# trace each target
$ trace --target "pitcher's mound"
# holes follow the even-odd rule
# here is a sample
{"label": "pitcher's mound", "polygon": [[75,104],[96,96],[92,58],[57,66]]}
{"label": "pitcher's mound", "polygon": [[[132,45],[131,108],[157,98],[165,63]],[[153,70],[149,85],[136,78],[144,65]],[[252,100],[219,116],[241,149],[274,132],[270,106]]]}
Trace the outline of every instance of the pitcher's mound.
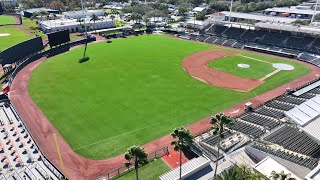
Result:
{"label": "pitcher's mound", "polygon": [[11,34],[7,33],[0,33],[0,37],[5,36],[9,36]]}
{"label": "pitcher's mound", "polygon": [[273,66],[273,67],[279,70],[286,70],[286,71],[290,70],[294,70],[294,66],[288,64],[280,63],[275,63],[271,65]]}

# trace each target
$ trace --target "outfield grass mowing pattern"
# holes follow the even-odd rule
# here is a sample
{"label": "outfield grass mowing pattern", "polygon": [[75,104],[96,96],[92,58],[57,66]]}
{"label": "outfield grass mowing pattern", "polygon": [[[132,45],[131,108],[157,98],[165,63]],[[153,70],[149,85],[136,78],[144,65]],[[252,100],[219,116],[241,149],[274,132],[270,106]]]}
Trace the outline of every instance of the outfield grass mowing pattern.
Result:
{"label": "outfield grass mowing pattern", "polygon": [[194,122],[283,84],[293,80],[312,71],[309,68],[299,63],[233,50],[244,55],[271,62],[286,63],[295,66],[295,71],[282,71],[267,79],[265,83],[249,93],[240,92],[219,88],[199,81],[191,77],[183,70],[181,63],[184,57],[197,52],[214,48],[214,46],[156,35],[145,35],[116,40],[109,44],[105,42],[90,44],[87,51],[90,60],[81,64],[77,62],[82,56],[84,47],[82,47],[51,58],[40,65],[33,73],[29,82],[29,92],[34,101],[40,108],[74,150],[82,156],[93,159],[101,159],[114,156],[124,152],[132,145],[141,145],[169,133],[176,127]]}
{"label": "outfield grass mowing pattern", "polygon": [[15,24],[15,17],[14,16],[0,15],[0,25],[11,24]]}
{"label": "outfield grass mowing pattern", "polygon": [[[211,67],[220,71],[226,72],[230,74],[244,78],[250,78],[259,79],[276,70],[272,65],[267,63],[251,59],[241,56],[228,56],[215,61],[210,62],[208,65]],[[246,64],[250,65],[250,68],[241,68],[237,66],[239,64]]]}

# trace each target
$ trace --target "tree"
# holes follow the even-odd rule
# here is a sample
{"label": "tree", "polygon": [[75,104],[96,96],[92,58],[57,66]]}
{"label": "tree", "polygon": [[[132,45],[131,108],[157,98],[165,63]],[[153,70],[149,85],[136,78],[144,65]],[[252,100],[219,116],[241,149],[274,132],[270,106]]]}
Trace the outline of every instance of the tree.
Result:
{"label": "tree", "polygon": [[148,24],[150,21],[148,17],[144,16],[143,19],[144,22],[146,27],[148,26]]}
{"label": "tree", "polygon": [[4,14],[3,13],[2,3],[0,3],[0,15]]}
{"label": "tree", "polygon": [[248,165],[244,164],[242,165],[238,166],[240,167],[235,167],[235,169],[238,173],[238,174],[242,176],[243,179],[250,180],[270,180],[267,177],[262,174],[258,172],[254,172],[253,170],[248,167]]}
{"label": "tree", "polygon": [[90,20],[91,21],[93,21],[94,25],[94,29],[96,33],[96,29],[95,22],[100,19],[98,17],[96,14],[92,14]]}
{"label": "tree", "polygon": [[[221,155],[219,154],[220,146],[220,142],[224,137],[224,133],[226,129],[228,133],[232,133],[228,130],[232,130],[235,123],[234,123],[233,119],[228,116],[227,116],[222,113],[218,114],[217,114],[211,118],[211,122],[210,122],[213,126],[212,125],[213,133],[214,135],[218,135],[218,143],[217,147],[218,149],[217,153],[218,155],[217,159]],[[216,164],[214,174],[214,179],[215,179],[217,174],[218,160],[216,162]]]}
{"label": "tree", "polygon": [[49,13],[46,11],[40,11],[39,14],[42,21],[42,18],[48,16]]}
{"label": "tree", "polygon": [[179,14],[185,17],[185,16],[188,11],[188,9],[186,5],[181,5],[178,10]]}
{"label": "tree", "polygon": [[273,180],[295,180],[295,178],[292,178],[290,172],[289,174],[285,174],[284,171],[279,172],[281,173],[277,173],[274,171],[272,171],[270,178]]}
{"label": "tree", "polygon": [[104,16],[107,22],[107,18],[109,14],[106,10],[104,13]]}
{"label": "tree", "polygon": [[243,177],[237,172],[236,168],[231,168],[229,169],[224,171],[220,174],[213,179],[215,180],[243,180]]}
{"label": "tree", "polygon": [[134,165],[135,170],[136,174],[136,178],[137,180],[139,179],[138,172],[139,165],[142,165],[147,163],[147,156],[148,156],[143,148],[139,146],[131,146],[125,154],[125,158],[128,162],[125,163],[125,166],[128,167],[132,165]]}
{"label": "tree", "polygon": [[179,158],[180,163],[179,164],[180,167],[179,176],[181,180],[182,172],[182,150],[189,149],[191,144],[192,144],[193,138],[193,137],[190,132],[189,129],[187,129],[183,127],[181,127],[174,129],[174,130],[171,134],[172,137],[177,140],[172,141],[171,144],[172,145],[174,146],[174,150],[179,152],[180,154],[180,160]]}
{"label": "tree", "polygon": [[116,16],[112,15],[110,17],[113,22],[115,18],[115,17]]}

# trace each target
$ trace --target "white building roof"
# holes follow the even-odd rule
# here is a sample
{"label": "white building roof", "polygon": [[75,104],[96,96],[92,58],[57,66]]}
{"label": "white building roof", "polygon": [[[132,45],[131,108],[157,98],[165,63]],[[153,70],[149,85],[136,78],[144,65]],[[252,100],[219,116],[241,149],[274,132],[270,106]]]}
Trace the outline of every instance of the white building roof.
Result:
{"label": "white building roof", "polygon": [[299,177],[289,170],[284,166],[276,161],[270,157],[269,156],[267,157],[254,166],[254,170],[255,169],[264,175],[268,177],[270,177],[272,173],[272,171],[277,171],[275,172],[280,173],[282,171],[284,171],[285,174],[291,174],[291,177],[295,178],[297,180],[301,180]]}
{"label": "white building roof", "polygon": [[[78,20],[74,19],[56,19],[58,20],[53,20],[41,21],[40,24],[44,25],[49,28],[58,27],[67,27],[71,26],[78,25],[81,23],[76,21]],[[108,22],[112,22],[112,20],[110,19],[106,21],[105,19],[100,19],[95,22],[96,24]],[[90,21],[90,18],[86,18],[85,21],[86,24],[93,24],[93,21]],[[85,22],[81,22],[82,26],[84,23]]]}
{"label": "white building roof", "polygon": [[[302,127],[308,126],[308,122],[309,123],[317,118],[320,114],[320,95],[318,95],[313,98],[301,104],[286,112],[285,113],[285,114],[290,120],[295,122],[297,124]],[[319,138],[320,140],[320,135]]]}
{"label": "white building roof", "polygon": [[201,12],[207,8],[201,7],[197,7],[192,10],[196,12]]}
{"label": "white building roof", "polygon": [[[313,13],[314,13],[312,9],[299,9],[294,6],[290,6],[292,7],[279,7],[269,8],[264,11],[272,12],[289,13],[296,14],[313,15]],[[320,13],[320,11],[316,11],[316,13]]]}
{"label": "white building roof", "polygon": [[[279,22],[290,23],[296,20],[297,19],[291,18],[282,17],[276,16],[271,16],[259,14],[243,13],[235,12],[231,12],[231,16],[231,17],[236,18],[248,19],[260,21],[267,22]],[[227,15],[225,16],[229,16],[230,14],[230,12],[228,11],[223,11],[220,13]]]}
{"label": "white building roof", "polygon": [[[210,165],[210,161],[207,159],[201,156],[197,158],[195,158],[183,164],[182,165],[182,179],[184,179],[193,174],[197,172],[203,168],[208,166]],[[178,167],[160,176],[160,179],[163,180],[178,180],[179,178],[179,174],[180,168]]]}

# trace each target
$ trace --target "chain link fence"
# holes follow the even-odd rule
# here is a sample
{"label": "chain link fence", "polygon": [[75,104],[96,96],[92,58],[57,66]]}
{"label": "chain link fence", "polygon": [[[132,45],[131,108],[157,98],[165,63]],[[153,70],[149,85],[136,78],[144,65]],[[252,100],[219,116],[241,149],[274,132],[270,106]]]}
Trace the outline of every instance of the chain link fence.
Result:
{"label": "chain link fence", "polygon": [[[123,166],[117,168],[104,174],[100,176],[95,178],[95,180],[104,180],[115,179],[115,178],[120,176],[130,171],[135,167],[133,165],[128,167],[127,168],[124,164]],[[148,161],[151,161],[158,158],[162,157],[166,155],[168,155],[168,146],[166,146],[153,152],[148,154]]]}

